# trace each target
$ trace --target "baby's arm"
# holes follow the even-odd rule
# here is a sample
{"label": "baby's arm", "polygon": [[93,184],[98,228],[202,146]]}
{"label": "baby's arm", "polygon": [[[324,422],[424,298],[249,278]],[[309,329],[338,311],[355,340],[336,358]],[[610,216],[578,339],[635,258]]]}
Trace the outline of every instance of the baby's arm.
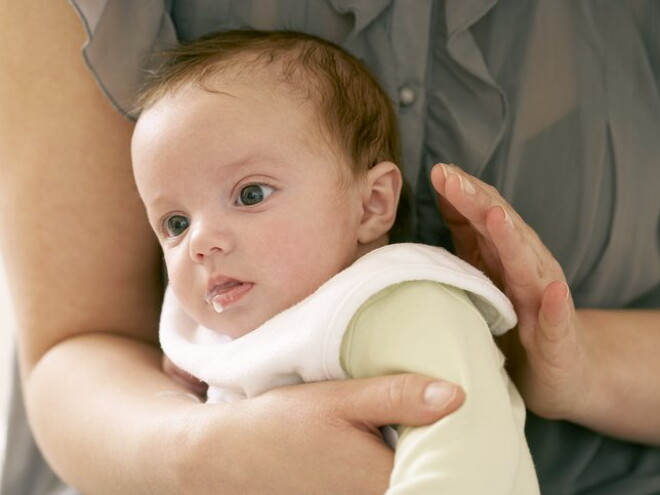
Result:
{"label": "baby's arm", "polygon": [[452,415],[426,427],[400,427],[394,467],[388,494],[506,494],[530,495],[538,492],[538,486],[524,436],[524,405],[503,369],[503,357],[494,342],[484,320],[462,291],[432,282],[410,282],[391,287],[372,297],[354,317],[344,337],[341,355],[343,368],[353,378],[408,372],[419,373],[452,381],[464,387],[467,398],[462,408]]}

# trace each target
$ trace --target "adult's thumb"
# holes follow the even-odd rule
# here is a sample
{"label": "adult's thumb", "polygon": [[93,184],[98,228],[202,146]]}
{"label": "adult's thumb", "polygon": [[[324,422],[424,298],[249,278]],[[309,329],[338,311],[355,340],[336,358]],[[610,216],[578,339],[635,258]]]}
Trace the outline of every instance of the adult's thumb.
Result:
{"label": "adult's thumb", "polygon": [[401,424],[411,426],[419,426],[432,423],[452,413],[461,406],[465,398],[464,391],[459,386],[446,382],[415,374],[401,374],[350,380],[341,383],[347,387],[343,396],[347,400],[342,401],[343,417],[347,420],[379,426],[394,424]]}

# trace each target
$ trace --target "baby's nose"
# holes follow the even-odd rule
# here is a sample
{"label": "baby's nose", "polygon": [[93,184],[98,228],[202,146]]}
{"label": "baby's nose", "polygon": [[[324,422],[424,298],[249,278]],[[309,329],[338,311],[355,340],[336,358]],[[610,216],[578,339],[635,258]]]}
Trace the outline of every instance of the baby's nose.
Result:
{"label": "baby's nose", "polygon": [[233,243],[230,235],[227,230],[211,225],[202,225],[194,226],[190,235],[190,255],[193,260],[199,262],[210,256],[228,252],[232,249]]}

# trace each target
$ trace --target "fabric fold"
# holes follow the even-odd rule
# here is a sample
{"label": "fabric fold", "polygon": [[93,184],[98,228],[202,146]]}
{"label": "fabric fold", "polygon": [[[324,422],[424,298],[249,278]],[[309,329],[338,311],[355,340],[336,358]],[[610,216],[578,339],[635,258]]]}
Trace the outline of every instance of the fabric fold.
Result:
{"label": "fabric fold", "polygon": [[[498,0],[483,0],[472,2],[456,0],[446,0],[444,14],[446,43],[444,47],[438,45],[446,54],[450,61],[442,75],[443,79],[453,90],[436,90],[436,94],[440,95],[447,117],[453,123],[448,128],[454,128],[459,135],[448,141],[457,143],[455,152],[449,151],[449,155],[460,163],[460,166],[473,175],[480,176],[501,140],[505,129],[507,113],[507,105],[505,93],[492,76],[471,30],[474,25],[484,18],[496,4]],[[449,100],[446,95],[465,93],[465,98]]]}
{"label": "fabric fold", "polygon": [[355,36],[379,16],[384,10],[390,6],[392,0],[378,0],[367,2],[359,0],[328,0],[338,13],[351,13],[354,17],[354,22],[353,31],[349,38]]}
{"label": "fabric fold", "polygon": [[82,49],[84,59],[99,86],[113,105],[121,114],[130,118],[136,118],[131,113],[131,108],[136,92],[140,87],[150,64],[154,61],[153,55],[177,43],[177,36],[168,12],[166,2],[162,0],[142,0],[138,2],[131,2],[119,0],[107,0],[102,2],[91,0],[69,0],[85,26],[87,40]]}

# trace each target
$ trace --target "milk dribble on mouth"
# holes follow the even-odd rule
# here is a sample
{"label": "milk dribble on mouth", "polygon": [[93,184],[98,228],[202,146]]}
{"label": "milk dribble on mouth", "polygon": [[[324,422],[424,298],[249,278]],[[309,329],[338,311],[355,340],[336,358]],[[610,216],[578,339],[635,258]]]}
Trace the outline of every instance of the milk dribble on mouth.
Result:
{"label": "milk dribble on mouth", "polygon": [[216,313],[222,313],[224,308],[220,302],[213,300],[211,302],[214,310],[215,310]]}
{"label": "milk dribble on mouth", "polygon": [[214,311],[219,314],[223,312],[224,308],[221,302],[218,300],[219,298],[217,294],[214,295],[208,296],[207,295],[204,299],[207,304],[213,307]]}

